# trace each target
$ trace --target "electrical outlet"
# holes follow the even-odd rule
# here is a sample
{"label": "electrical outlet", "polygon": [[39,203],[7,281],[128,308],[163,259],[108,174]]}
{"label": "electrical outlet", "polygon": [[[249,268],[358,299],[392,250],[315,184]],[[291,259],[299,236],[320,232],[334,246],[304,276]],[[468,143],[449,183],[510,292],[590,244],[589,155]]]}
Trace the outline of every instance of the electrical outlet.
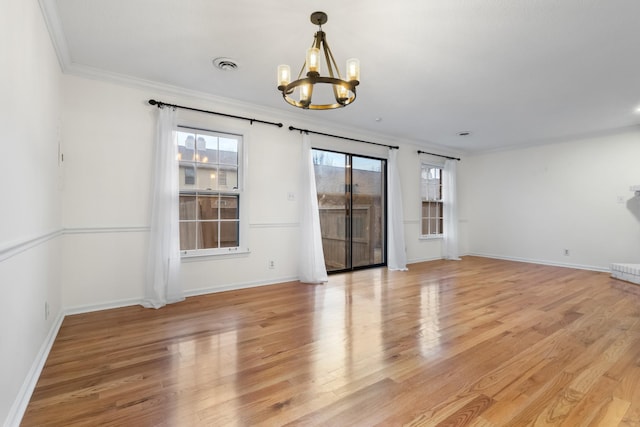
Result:
{"label": "electrical outlet", "polygon": [[274,269],[275,267],[275,261],[271,260],[268,263],[268,268],[270,269]]}
{"label": "electrical outlet", "polygon": [[48,319],[50,313],[50,309],[49,305],[47,301],[45,301],[45,320],[49,320]]}
{"label": "electrical outlet", "polygon": [[565,256],[569,256],[570,254],[569,249],[564,249],[564,254]]}

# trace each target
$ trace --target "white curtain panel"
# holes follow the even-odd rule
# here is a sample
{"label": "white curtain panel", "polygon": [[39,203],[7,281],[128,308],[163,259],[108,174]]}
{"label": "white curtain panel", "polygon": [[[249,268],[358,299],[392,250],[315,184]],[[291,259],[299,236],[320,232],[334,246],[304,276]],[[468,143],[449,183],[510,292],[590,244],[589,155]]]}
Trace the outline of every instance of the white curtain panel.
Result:
{"label": "white curtain panel", "polygon": [[152,191],[151,222],[147,262],[147,270],[145,288],[145,293],[142,305],[148,308],[159,308],[167,304],[184,300],[183,294],[179,280],[180,260],[178,174],[176,128],[176,112],[174,108],[165,107],[158,110],[156,134],[154,144],[154,154]]}
{"label": "white curtain panel", "polygon": [[404,221],[402,196],[400,179],[397,161],[397,149],[390,149],[388,163],[388,239],[388,266],[389,270],[408,270],[406,266],[407,262],[405,245],[403,220]]}
{"label": "white curtain panel", "polygon": [[310,138],[308,134],[303,134],[302,141],[302,161],[300,209],[301,213],[300,227],[301,231],[300,246],[299,280],[304,283],[324,283],[328,281],[328,277],[325,264],[322,244],[322,240],[314,170]]}
{"label": "white curtain panel", "polygon": [[443,249],[444,258],[450,260],[460,260],[459,256],[458,241],[458,221],[457,206],[456,171],[457,161],[453,160],[447,159],[444,164],[442,188],[443,186],[443,208],[444,212]]}

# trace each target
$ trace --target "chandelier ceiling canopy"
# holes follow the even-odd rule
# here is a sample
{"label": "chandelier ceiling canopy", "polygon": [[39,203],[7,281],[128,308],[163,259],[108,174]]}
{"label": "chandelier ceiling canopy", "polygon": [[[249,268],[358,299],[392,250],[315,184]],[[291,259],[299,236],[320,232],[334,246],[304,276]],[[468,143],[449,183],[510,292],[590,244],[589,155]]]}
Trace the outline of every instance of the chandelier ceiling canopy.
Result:
{"label": "chandelier ceiling canopy", "polygon": [[[306,58],[296,80],[291,81],[291,71],[289,65],[278,65],[278,89],[287,103],[299,108],[317,110],[324,110],[344,107],[352,103],[356,97],[356,87],[359,83],[360,75],[359,59],[351,58],[346,61],[346,75],[343,79],[326,39],[326,35],[321,26],[327,22],[327,15],[323,12],[314,12],[310,18],[311,22],[319,27],[318,31],[315,33],[312,45],[306,52]],[[328,76],[321,75],[322,56],[325,63]],[[302,75],[306,69],[306,75]]]}

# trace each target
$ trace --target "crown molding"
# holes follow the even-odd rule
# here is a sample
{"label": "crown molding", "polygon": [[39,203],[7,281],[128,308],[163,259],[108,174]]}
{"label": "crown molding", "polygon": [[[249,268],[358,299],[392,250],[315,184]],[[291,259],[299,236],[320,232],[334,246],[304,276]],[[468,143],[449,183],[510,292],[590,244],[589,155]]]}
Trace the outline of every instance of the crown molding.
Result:
{"label": "crown molding", "polygon": [[[376,133],[358,128],[341,125],[326,119],[316,117],[312,118],[296,109],[282,109],[245,102],[183,87],[130,76],[80,64],[72,63],[65,66],[65,73],[79,77],[109,82],[141,90],[159,92],[161,96],[166,95],[178,99],[190,98],[196,103],[214,104],[218,107],[226,108],[241,113],[248,111],[262,116],[255,118],[282,122],[286,121],[287,125],[295,123],[295,127],[304,127],[335,134],[342,133],[353,137],[378,141],[388,144],[395,144],[410,145],[424,149],[438,150],[448,155],[457,157],[466,154],[458,151],[452,152],[450,147],[424,141],[414,141],[380,133]],[[181,102],[173,99],[159,99],[163,102]],[[207,109],[209,105],[198,105]]]}
{"label": "crown molding", "polygon": [[205,102],[239,111],[251,111],[256,114],[262,114],[266,120],[281,121],[283,117],[296,127],[304,127],[331,133],[345,133],[353,137],[372,140],[394,145],[398,144],[403,145],[407,144],[426,149],[445,151],[447,155],[458,157],[464,154],[470,154],[465,151],[456,151],[452,152],[451,148],[428,141],[409,140],[395,136],[337,124],[328,119],[324,119],[317,116],[311,117],[296,109],[289,109],[265,106],[213,95],[209,93],[135,77],[128,75],[109,71],[73,62],[55,0],[38,0],[39,5],[61,68],[62,72],[69,75],[114,83],[128,87],[149,91],[162,92],[162,95],[175,96],[181,99],[186,97],[191,98],[196,102]]}
{"label": "crown molding", "polygon": [[62,26],[55,0],[38,0],[39,5],[55,51],[60,67],[63,72],[66,72],[71,61],[67,41]]}

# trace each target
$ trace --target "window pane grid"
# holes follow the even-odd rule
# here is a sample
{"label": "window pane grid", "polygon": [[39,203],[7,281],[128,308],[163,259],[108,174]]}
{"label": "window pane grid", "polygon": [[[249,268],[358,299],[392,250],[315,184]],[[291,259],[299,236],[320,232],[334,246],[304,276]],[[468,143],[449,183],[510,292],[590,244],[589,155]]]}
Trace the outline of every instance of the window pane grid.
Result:
{"label": "window pane grid", "polygon": [[177,132],[178,136],[179,185],[180,190],[179,207],[180,250],[185,251],[196,251],[202,249],[214,249],[239,247],[240,214],[239,209],[240,192],[239,185],[239,152],[241,141],[241,136],[199,131],[192,131],[186,128]]}
{"label": "window pane grid", "polygon": [[443,224],[444,220],[443,213],[442,188],[442,167],[423,164],[421,168],[421,235],[426,236],[440,236],[443,232]]}

